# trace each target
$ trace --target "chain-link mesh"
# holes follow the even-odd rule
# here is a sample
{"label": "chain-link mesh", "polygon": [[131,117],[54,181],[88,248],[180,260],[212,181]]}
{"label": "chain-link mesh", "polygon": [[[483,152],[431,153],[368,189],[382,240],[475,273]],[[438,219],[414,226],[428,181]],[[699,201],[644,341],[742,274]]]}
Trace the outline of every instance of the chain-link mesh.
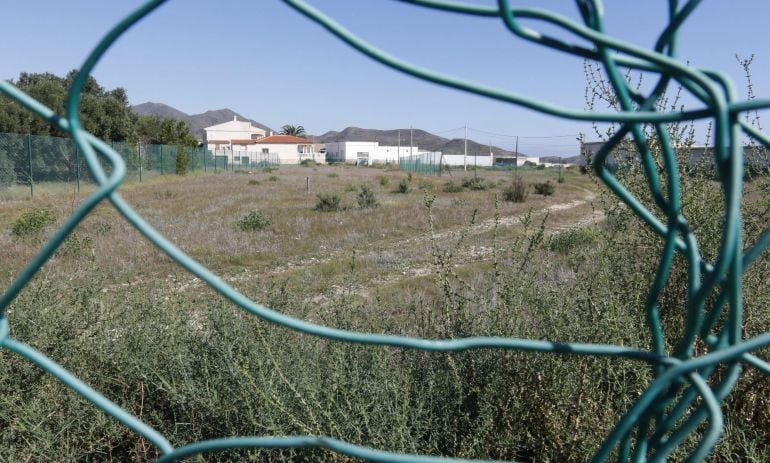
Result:
{"label": "chain-link mesh", "polygon": [[[499,0],[497,7],[436,0],[403,0],[409,3],[446,12],[500,18],[514,35],[540,45],[602,64],[623,111],[604,113],[575,110],[433,72],[404,62],[372,46],[302,0],[283,0],[359,51],[386,65],[418,78],[570,119],[621,123],[621,127],[596,155],[594,167],[599,177],[622,201],[664,239],[658,271],[645,307],[653,348],[647,351],[616,345],[566,343],[510,338],[488,337],[435,340],[347,331],[320,326],[287,316],[249,300],[169,242],[129,207],[116,191],[131,164],[115,149],[82,130],[78,119],[79,99],[85,80],[105,51],[123,32],[164,2],[157,0],[147,2],[115,26],[97,46],[82,67],[70,90],[66,117],[61,117],[3,80],[0,90],[45,120],[69,132],[99,189],[87,198],[28,265],[0,298],[2,313],[81,220],[101,201],[109,201],[133,226],[180,265],[247,312],[295,331],[339,341],[435,351],[456,351],[487,348],[626,358],[648,363],[654,369],[655,379],[620,419],[595,454],[594,461],[605,461],[614,454],[621,461],[663,460],[688,437],[696,436],[696,445],[687,448],[689,461],[703,460],[715,445],[723,426],[720,404],[738,382],[743,364],[770,375],[770,365],[751,353],[770,344],[770,332],[748,339],[742,339],[742,274],[770,243],[770,229],[744,249],[741,239],[742,162],[739,139],[744,133],[763,146],[770,146],[769,139],[737,117],[742,112],[770,107],[770,99],[737,101],[732,83],[719,73],[690,67],[675,59],[677,31],[700,2],[669,0],[668,21],[653,50],[642,49],[604,34],[603,11],[598,0],[577,0],[583,24],[542,9],[512,8],[509,0]],[[207,440],[176,448],[158,432],[99,394],[41,353],[11,337],[5,315],[0,322],[0,345],[38,365],[77,393],[157,446],[163,463],[196,454],[232,448],[321,448],[373,461],[442,462],[449,459],[384,452],[318,436],[243,437]],[[682,213],[676,158],[665,122],[711,119],[715,135],[714,162],[717,167],[726,205],[719,253],[711,263],[699,254],[696,238]],[[664,335],[656,302],[678,252],[686,259],[689,274],[687,306],[683,308],[683,333],[672,353],[664,351]],[[650,210],[605,168],[605,161],[615,145],[632,136],[650,187],[654,210]],[[656,103],[671,82],[677,82],[703,104],[699,109],[675,112],[656,112]],[[658,74],[658,82],[649,94],[641,94],[629,87],[619,71],[619,66]],[[521,18],[572,33],[591,46],[572,43],[520,25]],[[654,124],[663,151],[662,173],[654,163],[641,125]],[[154,171],[172,169],[172,153],[158,154],[147,168]],[[23,182],[23,173],[5,166],[17,160],[14,153],[0,163],[1,175]],[[72,175],[72,168],[41,168],[41,174],[59,179]],[[16,153],[26,140],[12,137],[0,143],[0,151],[12,146]],[[72,150],[58,145],[59,155],[72,157]]]}
{"label": "chain-link mesh", "polygon": [[[97,183],[89,169],[85,158],[71,138],[22,134],[0,133],[0,187],[5,186],[21,185],[34,187],[36,183],[71,183],[79,187],[80,183]],[[228,150],[215,152],[202,147],[183,147],[171,145],[119,142],[108,142],[109,147],[121,158],[126,170],[125,178],[134,181],[143,181],[157,176],[178,173],[177,154],[179,149],[184,149],[187,159],[184,172],[249,169],[279,166],[280,162],[278,153],[236,152]],[[113,166],[106,159],[98,159],[103,172],[109,175]]]}
{"label": "chain-link mesh", "polygon": [[442,154],[437,152],[426,152],[410,156],[406,156],[399,158],[399,170],[426,174],[429,175],[440,175],[442,170]]}

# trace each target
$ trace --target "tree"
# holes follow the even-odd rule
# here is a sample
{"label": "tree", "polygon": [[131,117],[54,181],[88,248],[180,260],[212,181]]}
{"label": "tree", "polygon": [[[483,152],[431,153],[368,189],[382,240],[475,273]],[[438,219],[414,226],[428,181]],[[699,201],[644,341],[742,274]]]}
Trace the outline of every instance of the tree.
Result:
{"label": "tree", "polygon": [[287,124],[287,125],[282,126],[281,130],[281,134],[294,136],[301,137],[305,137],[305,131],[304,127],[300,125],[296,126]]}

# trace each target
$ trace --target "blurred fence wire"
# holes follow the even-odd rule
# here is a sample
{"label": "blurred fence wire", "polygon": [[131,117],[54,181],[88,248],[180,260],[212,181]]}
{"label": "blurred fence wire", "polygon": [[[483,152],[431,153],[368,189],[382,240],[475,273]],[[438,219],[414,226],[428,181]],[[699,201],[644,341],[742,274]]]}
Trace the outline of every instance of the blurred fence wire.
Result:
{"label": "blurred fence wire", "polygon": [[[248,299],[164,238],[130,207],[116,191],[138,160],[140,154],[147,156],[154,172],[166,168],[165,160],[138,149],[134,159],[131,147],[113,147],[83,131],[79,121],[79,100],[89,73],[114,41],[164,1],[149,0],[121,21],[96,45],[71,86],[66,115],[58,115],[5,81],[0,82],[0,92],[71,135],[75,148],[62,141],[53,144],[71,164],[47,165],[43,156],[28,172],[30,183],[35,175],[59,178],[76,174],[82,154],[90,177],[100,187],[82,203],[0,297],[0,346],[38,365],[87,400],[155,445],[162,455],[158,461],[167,462],[197,454],[235,448],[322,448],[353,457],[382,462],[443,462],[460,460],[388,452],[318,436],[261,436],[213,439],[176,447],[156,430],[97,392],[43,354],[11,336],[6,311],[13,300],[71,232],[97,204],[107,200],[148,239],[180,265],[247,312],[292,330],[337,341],[446,352],[474,349],[502,349],[631,359],[649,364],[655,378],[617,422],[595,454],[594,461],[663,461],[676,449],[686,452],[688,461],[701,461],[710,454],[723,430],[721,403],[739,381],[744,365],[770,375],[770,364],[752,353],[770,344],[770,332],[743,339],[742,275],[770,243],[770,229],[744,248],[741,235],[742,164],[739,139],[744,134],[769,147],[770,140],[739,117],[740,113],[770,107],[770,99],[737,100],[732,84],[721,74],[692,67],[676,59],[677,33],[700,2],[669,0],[668,19],[653,50],[644,49],[615,38],[605,33],[603,8],[598,0],[577,0],[581,22],[541,9],[512,7],[510,0],[499,0],[496,6],[438,0],[403,0],[407,3],[448,13],[500,19],[513,35],[542,46],[602,64],[622,111],[601,113],[566,107],[437,73],[401,60],[371,45],[303,0],[283,1],[352,47],[387,66],[420,79],[560,117],[588,121],[615,122],[621,126],[598,153],[592,164],[599,178],[663,240],[658,271],[642,310],[646,313],[651,340],[649,349],[612,345],[496,337],[478,337],[436,340],[333,329],[290,317]],[[682,211],[677,166],[665,123],[701,119],[711,120],[716,141],[714,155],[726,204],[719,253],[712,261],[699,254],[697,238]],[[657,303],[677,252],[686,259],[689,273],[686,307],[681,308],[682,333],[663,333]],[[637,199],[605,166],[606,158],[619,141],[631,136],[640,153],[652,203]],[[655,104],[673,81],[697,98],[700,106],[686,111],[657,111]],[[620,68],[644,71],[656,75],[657,83],[648,95],[629,87]],[[660,171],[651,156],[643,126],[654,125],[660,138],[663,162]],[[521,25],[522,18],[530,25],[547,25],[546,30],[560,29],[580,39],[577,43]],[[23,136],[8,139],[16,145],[15,157],[39,142]],[[15,181],[24,181],[23,159],[11,159],[14,163]],[[664,350],[666,335],[677,336],[673,353]]]}

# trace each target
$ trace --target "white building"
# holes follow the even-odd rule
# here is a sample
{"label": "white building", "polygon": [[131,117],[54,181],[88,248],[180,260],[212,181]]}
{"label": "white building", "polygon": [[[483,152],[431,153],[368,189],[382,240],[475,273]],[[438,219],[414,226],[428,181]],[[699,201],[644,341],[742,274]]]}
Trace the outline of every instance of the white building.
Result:
{"label": "white building", "polygon": [[246,151],[250,149],[256,152],[264,154],[277,154],[281,164],[297,164],[306,159],[318,162],[325,162],[325,155],[316,151],[314,143],[306,139],[298,137],[286,135],[273,135],[249,142],[248,144],[233,146],[243,146]]}
{"label": "white building", "polygon": [[233,141],[253,141],[265,137],[266,130],[254,126],[248,121],[238,121],[235,115],[233,121],[229,121],[204,128],[205,134],[204,146],[211,151],[226,150],[234,150]]}
{"label": "white building", "polygon": [[380,146],[378,142],[352,141],[338,142],[326,143],[326,159],[330,162],[337,162],[354,163],[358,165],[370,165],[376,162],[385,163],[391,162],[397,163],[399,158],[418,154],[418,146]]}

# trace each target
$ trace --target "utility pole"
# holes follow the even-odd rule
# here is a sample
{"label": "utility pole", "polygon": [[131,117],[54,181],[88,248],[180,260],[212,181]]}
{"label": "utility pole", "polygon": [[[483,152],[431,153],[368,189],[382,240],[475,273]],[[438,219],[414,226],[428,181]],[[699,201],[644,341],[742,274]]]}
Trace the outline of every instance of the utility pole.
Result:
{"label": "utility pole", "polygon": [[414,155],[413,154],[412,152],[413,142],[413,128],[414,127],[410,126],[410,156]]}
{"label": "utility pole", "polygon": [[398,132],[398,149],[397,156],[399,159],[400,161],[401,154],[400,147],[401,149],[401,144],[400,129]]}
{"label": "utility pole", "polygon": [[464,126],[464,159],[463,157],[464,165],[464,171],[467,171],[467,126]]}
{"label": "utility pole", "polygon": [[517,134],[516,138],[515,153],[515,170],[517,173],[518,165],[518,140],[519,138]]}

